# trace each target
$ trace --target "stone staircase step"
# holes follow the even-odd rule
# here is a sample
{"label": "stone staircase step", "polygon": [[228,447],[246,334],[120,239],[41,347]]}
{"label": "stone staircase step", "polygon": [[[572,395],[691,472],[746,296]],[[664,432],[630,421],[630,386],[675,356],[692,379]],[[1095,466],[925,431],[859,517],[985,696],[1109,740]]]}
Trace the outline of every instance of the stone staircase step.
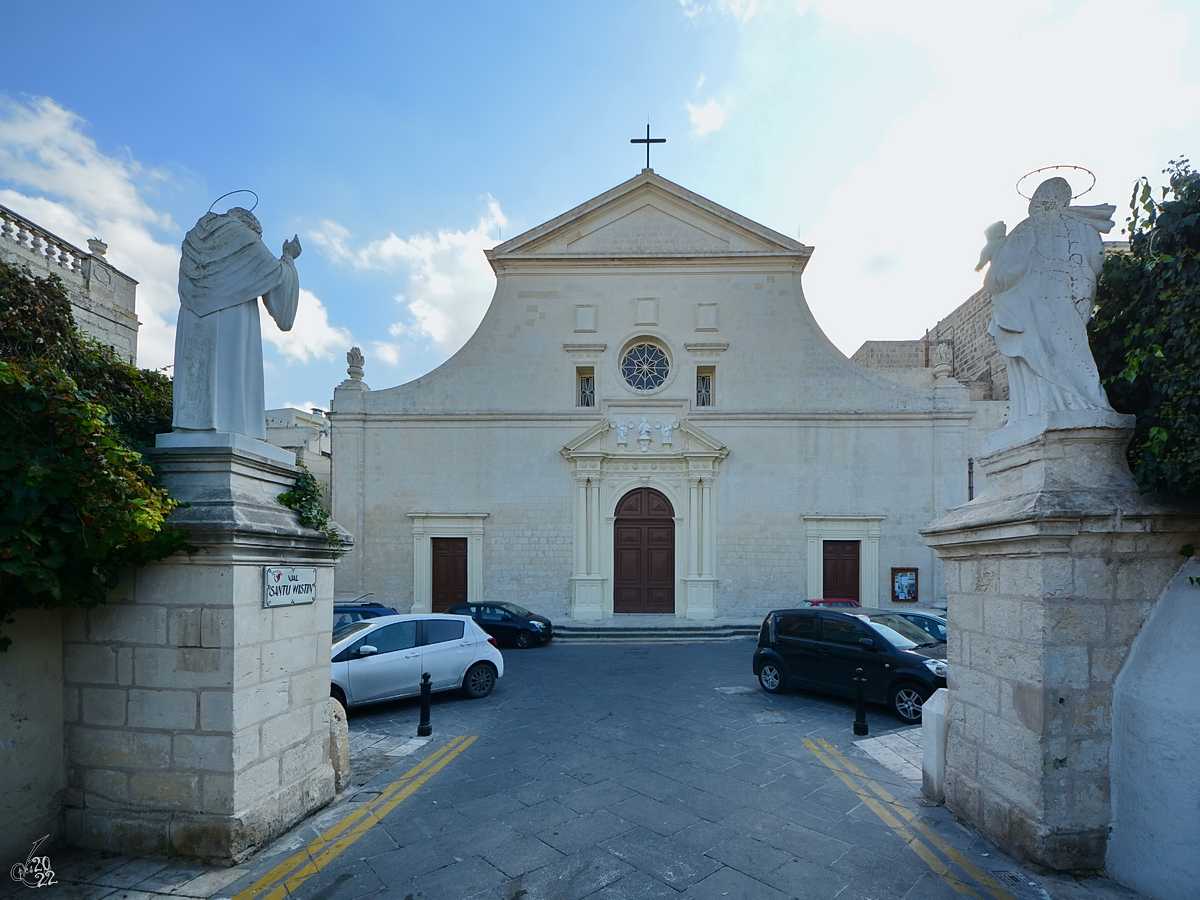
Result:
{"label": "stone staircase step", "polygon": [[681,625],[585,624],[555,624],[554,637],[556,641],[655,642],[721,641],[758,635],[760,623],[740,623]]}

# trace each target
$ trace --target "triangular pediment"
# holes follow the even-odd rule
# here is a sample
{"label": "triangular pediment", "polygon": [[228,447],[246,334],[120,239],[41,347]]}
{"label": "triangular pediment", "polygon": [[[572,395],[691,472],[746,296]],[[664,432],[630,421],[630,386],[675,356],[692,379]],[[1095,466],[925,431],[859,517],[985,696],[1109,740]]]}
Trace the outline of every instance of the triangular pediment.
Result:
{"label": "triangular pediment", "polygon": [[647,441],[640,441],[636,421],[628,416],[621,416],[628,424],[623,434],[616,419],[598,422],[578,435],[564,446],[561,452],[568,459],[586,456],[618,457],[628,455],[643,458],[668,456],[681,457],[714,457],[723,459],[730,452],[722,442],[687,420],[672,422],[669,439],[671,444],[665,444],[661,423],[671,421],[670,417],[660,414],[645,417],[655,421]]}
{"label": "triangular pediment", "polygon": [[526,259],[670,257],[781,256],[808,258],[811,248],[691,192],[647,170],[640,175],[549,222],[528,231],[487,251],[493,263]]}

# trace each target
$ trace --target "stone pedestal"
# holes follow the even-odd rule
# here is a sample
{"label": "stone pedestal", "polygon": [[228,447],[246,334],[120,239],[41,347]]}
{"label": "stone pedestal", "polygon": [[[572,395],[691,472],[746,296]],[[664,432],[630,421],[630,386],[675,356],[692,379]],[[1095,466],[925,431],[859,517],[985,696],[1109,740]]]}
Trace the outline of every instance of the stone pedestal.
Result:
{"label": "stone pedestal", "polygon": [[1005,428],[985,440],[984,453],[977,461],[987,475],[987,489],[977,499],[948,513],[922,532],[945,564],[950,631],[946,803],[956,813],[1016,857],[1057,870],[1095,870],[1103,867],[1110,819],[1110,759],[1112,688],[1130,647],[1160,593],[1181,564],[1180,547],[1196,537],[1200,516],[1138,493],[1124,459],[1133,417],[1067,412]]}
{"label": "stone pedestal", "polygon": [[[170,855],[226,862],[237,861],[333,797],[334,775],[329,758],[329,655],[335,558],[324,535],[300,527],[295,513],[281,506],[276,497],[293,486],[296,469],[263,442],[214,439],[197,448],[170,438],[152,455],[172,496],[186,503],[171,520],[188,531],[196,553],[182,553],[131,573],[110,604],[69,614],[63,627],[68,785],[65,802],[65,838],[75,845],[140,855]],[[267,566],[316,568],[315,602],[264,608],[264,570]]]}

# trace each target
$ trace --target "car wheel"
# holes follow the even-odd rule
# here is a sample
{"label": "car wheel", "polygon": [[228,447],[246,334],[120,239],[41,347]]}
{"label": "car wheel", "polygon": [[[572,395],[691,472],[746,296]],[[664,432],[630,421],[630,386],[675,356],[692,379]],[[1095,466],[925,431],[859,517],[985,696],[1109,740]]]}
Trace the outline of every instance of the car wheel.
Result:
{"label": "car wheel", "polygon": [[914,684],[902,684],[893,688],[889,695],[889,705],[893,712],[903,721],[910,724],[916,724],[921,722],[922,714],[922,707],[929,694]]}
{"label": "car wheel", "polygon": [[463,680],[462,688],[465,694],[471,698],[476,699],[487,696],[492,690],[496,682],[496,671],[489,663],[476,663],[466,673]]}
{"label": "car wheel", "polygon": [[764,690],[770,693],[782,693],[786,688],[786,678],[781,668],[775,662],[765,662],[759,672],[759,681]]}
{"label": "car wheel", "polygon": [[528,649],[534,645],[534,637],[530,632],[522,630],[517,633],[515,640],[516,647],[519,649]]}
{"label": "car wheel", "polygon": [[344,692],[340,688],[335,685],[332,685],[330,694],[331,698],[335,700],[345,709],[347,704]]}

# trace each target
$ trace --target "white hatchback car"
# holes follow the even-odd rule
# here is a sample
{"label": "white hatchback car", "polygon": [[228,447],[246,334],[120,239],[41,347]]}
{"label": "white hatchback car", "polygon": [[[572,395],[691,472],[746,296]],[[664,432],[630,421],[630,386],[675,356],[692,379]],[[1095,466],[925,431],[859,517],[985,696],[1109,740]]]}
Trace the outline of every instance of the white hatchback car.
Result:
{"label": "white hatchback car", "polygon": [[493,639],[468,616],[440,614],[407,614],[375,617],[348,625],[334,633],[331,654],[331,695],[345,707],[418,695],[423,673],[429,672],[432,691],[460,689],[471,698],[480,698],[489,694],[503,673],[503,658]]}

